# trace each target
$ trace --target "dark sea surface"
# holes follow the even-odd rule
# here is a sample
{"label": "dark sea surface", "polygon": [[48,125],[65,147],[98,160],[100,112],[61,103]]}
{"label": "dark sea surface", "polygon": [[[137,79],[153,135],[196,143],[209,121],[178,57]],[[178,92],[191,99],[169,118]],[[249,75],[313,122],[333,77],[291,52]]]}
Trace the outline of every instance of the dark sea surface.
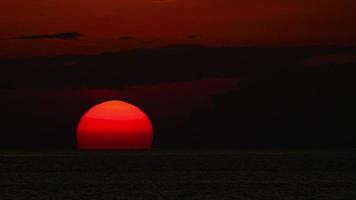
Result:
{"label": "dark sea surface", "polygon": [[0,200],[13,199],[203,199],[207,200],[212,199],[274,199],[356,199],[356,152],[350,151],[335,152],[329,151],[295,151],[291,152],[281,151],[240,152],[236,151],[154,151],[150,152],[23,152],[0,152]]}

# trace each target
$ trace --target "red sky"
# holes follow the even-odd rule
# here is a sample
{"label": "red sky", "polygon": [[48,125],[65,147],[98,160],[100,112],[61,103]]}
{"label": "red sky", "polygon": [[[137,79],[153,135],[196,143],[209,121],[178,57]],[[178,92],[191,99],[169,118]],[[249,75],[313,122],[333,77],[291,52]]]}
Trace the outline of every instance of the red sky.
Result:
{"label": "red sky", "polygon": [[[0,56],[15,56],[48,55],[80,53],[94,53],[114,51],[133,48],[152,47],[174,44],[198,44],[214,46],[310,45],[315,44],[337,44],[356,45],[356,31],[354,19],[356,19],[356,1],[352,0],[251,0],[247,1],[237,0],[89,0],[0,0]],[[64,32],[80,32],[83,36],[78,40],[73,41],[55,40],[14,40],[13,37],[32,35],[52,34]],[[117,39],[124,36],[128,36],[133,38],[127,41]],[[186,36],[200,35],[190,39]],[[151,41],[150,45],[146,41]]]}

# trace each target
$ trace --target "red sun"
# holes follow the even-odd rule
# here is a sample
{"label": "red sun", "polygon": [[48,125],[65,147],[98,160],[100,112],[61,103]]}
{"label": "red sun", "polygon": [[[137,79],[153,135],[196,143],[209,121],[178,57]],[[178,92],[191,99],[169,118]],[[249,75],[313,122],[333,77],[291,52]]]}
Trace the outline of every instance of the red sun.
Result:
{"label": "red sun", "polygon": [[77,128],[77,136],[78,148],[82,150],[129,150],[150,149],[152,148],[153,134],[153,130],[152,125],[147,115],[137,107],[122,101],[108,101],[95,106],[88,111],[83,115]]}

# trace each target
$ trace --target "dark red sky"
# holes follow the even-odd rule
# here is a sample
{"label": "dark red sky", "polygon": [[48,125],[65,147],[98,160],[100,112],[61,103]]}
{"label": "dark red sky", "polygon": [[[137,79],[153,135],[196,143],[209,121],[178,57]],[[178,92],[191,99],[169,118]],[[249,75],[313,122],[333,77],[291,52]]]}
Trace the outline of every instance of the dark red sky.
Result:
{"label": "dark red sky", "polygon": [[[0,0],[0,56],[17,56],[83,53],[96,53],[143,47],[153,47],[172,44],[199,44],[213,46],[241,46],[333,44],[356,45],[356,31],[354,19],[356,19],[356,2],[352,0],[254,0],[245,1],[237,0],[97,0]],[[78,40],[73,41],[55,40],[15,40],[10,38],[21,36],[62,33],[64,32],[78,32],[84,35]],[[133,38],[126,41],[117,39],[124,36]],[[197,35],[192,38],[187,37],[190,35]]]}

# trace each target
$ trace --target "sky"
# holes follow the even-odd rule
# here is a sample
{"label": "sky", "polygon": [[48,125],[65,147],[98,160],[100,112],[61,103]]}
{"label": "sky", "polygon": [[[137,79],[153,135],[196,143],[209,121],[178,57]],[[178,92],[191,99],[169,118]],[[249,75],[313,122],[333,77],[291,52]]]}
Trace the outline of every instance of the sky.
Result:
{"label": "sky", "polygon": [[0,3],[0,57],[16,57],[40,55],[83,54],[93,54],[139,48],[147,48],[171,45],[185,45],[190,44],[212,46],[288,46],[333,44],[340,45],[356,45],[356,28],[354,21],[356,17],[356,2],[352,0],[332,0],[328,1],[320,0],[251,0],[247,1],[237,0],[99,0],[3,0]]}
{"label": "sky", "polygon": [[[5,105],[1,119],[4,125],[0,147],[75,147],[75,128],[83,113],[96,104],[110,100],[122,100],[142,108],[150,117],[155,129],[157,147],[188,147],[192,146],[241,147],[322,146],[354,146],[355,140],[349,130],[354,130],[354,119],[345,116],[356,112],[355,99],[350,92],[356,88],[354,66],[356,43],[356,2],[352,0],[137,0],[0,0],[0,64],[2,70],[0,82],[1,105]],[[347,45],[355,48],[333,47],[273,48],[254,48],[238,49],[230,48],[176,47],[92,56],[72,56],[55,58],[23,59],[1,59],[11,57],[50,56],[76,54],[96,54],[134,49],[163,47],[168,45],[200,45],[208,47],[243,47],[331,45]]]}

